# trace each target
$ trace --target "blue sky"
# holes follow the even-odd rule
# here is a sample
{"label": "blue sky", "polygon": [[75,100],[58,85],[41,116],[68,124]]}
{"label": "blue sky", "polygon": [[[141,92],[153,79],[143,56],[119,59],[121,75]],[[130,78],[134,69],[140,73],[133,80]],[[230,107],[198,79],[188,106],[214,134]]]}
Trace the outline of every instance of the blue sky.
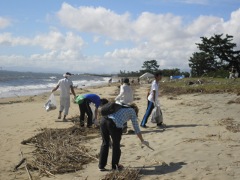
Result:
{"label": "blue sky", "polygon": [[46,72],[57,72],[61,73],[66,71],[84,73],[115,73],[121,70],[130,71],[136,71],[140,69],[144,61],[156,59],[161,69],[178,68],[183,71],[189,70],[188,61],[193,52],[197,51],[195,43],[199,42],[201,36],[209,37],[215,34],[229,34],[234,36],[234,42],[237,43],[239,50],[240,38],[240,0],[133,0],[129,1],[125,0],[49,0],[40,0],[36,1],[30,0],[0,0],[0,68],[8,70]]}

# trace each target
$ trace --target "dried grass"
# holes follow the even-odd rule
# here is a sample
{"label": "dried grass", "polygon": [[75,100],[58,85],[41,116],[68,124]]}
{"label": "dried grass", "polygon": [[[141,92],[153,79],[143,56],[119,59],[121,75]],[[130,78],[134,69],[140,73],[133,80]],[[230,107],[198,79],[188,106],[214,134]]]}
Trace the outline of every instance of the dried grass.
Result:
{"label": "dried grass", "polygon": [[83,166],[93,161],[97,160],[96,155],[91,155],[90,152],[91,149],[84,146],[85,142],[91,138],[95,138],[99,132],[99,130],[94,128],[90,129],[82,128],[75,126],[65,129],[42,129],[42,132],[29,139],[22,141],[22,144],[32,144],[37,148],[33,152],[33,157],[29,160],[27,165],[30,170],[38,170],[41,175],[49,175],[66,173],[73,172],[83,169]]}
{"label": "dried grass", "polygon": [[135,169],[125,168],[124,170],[118,171],[113,171],[110,173],[106,174],[104,178],[100,179],[103,180],[138,180],[140,179],[140,175],[139,174],[140,170],[139,169]]}
{"label": "dried grass", "polygon": [[219,125],[224,126],[225,126],[226,129],[231,132],[235,133],[240,132],[240,124],[236,122],[235,122],[233,118],[225,118],[218,121],[218,123]]}
{"label": "dried grass", "polygon": [[238,99],[231,100],[227,103],[229,104],[234,104],[232,103],[240,104],[240,98],[236,98]]}

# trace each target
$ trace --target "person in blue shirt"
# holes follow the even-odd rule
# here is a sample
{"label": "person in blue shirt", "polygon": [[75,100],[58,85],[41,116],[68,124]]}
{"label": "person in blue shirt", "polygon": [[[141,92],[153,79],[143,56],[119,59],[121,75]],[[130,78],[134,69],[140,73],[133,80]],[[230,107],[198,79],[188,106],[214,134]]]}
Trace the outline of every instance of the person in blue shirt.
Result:
{"label": "person in blue shirt", "polygon": [[109,153],[110,137],[112,140],[112,161],[111,165],[113,170],[119,170],[123,169],[123,165],[119,164],[121,154],[120,143],[122,135],[122,131],[124,124],[125,123],[129,120],[131,120],[134,129],[136,134],[140,140],[143,145],[149,146],[149,143],[143,139],[137,120],[138,108],[135,104],[134,104],[127,108],[122,108],[116,112],[107,116],[103,116],[101,120],[100,127],[101,134],[102,138],[102,143],[100,151],[99,164],[98,166],[100,171],[106,171],[105,166],[107,165],[108,153]]}
{"label": "person in blue shirt", "polygon": [[83,97],[84,98],[82,103],[80,105],[79,103],[80,117],[80,126],[83,127],[84,127],[84,118],[86,113],[87,115],[87,127],[92,127],[93,121],[93,113],[91,109],[90,104],[91,103],[95,104],[95,120],[97,120],[98,116],[98,110],[99,106],[100,106],[107,103],[109,101],[106,99],[100,99],[100,98],[98,95],[94,94],[84,94]]}

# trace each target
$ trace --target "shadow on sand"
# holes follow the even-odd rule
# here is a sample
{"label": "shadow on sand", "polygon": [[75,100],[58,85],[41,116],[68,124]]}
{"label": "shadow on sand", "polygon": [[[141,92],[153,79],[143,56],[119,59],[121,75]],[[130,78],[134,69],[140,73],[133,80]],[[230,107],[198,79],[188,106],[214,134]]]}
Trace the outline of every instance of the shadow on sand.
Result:
{"label": "shadow on sand", "polygon": [[141,169],[140,174],[145,175],[158,175],[170,173],[174,172],[182,168],[184,164],[185,165],[188,163],[183,162],[179,162],[175,163],[171,162],[171,164],[170,162],[168,166],[167,164],[161,165],[145,166]]}
{"label": "shadow on sand", "polygon": [[156,127],[152,128],[154,127],[145,128],[144,131],[142,128],[141,130],[142,134],[153,133],[153,132],[157,133],[161,133],[167,130],[173,130],[175,128],[183,128],[188,127],[186,128],[190,127],[193,128],[191,127],[203,126],[207,126],[209,125],[199,124],[181,124],[177,125],[167,125],[163,127]]}

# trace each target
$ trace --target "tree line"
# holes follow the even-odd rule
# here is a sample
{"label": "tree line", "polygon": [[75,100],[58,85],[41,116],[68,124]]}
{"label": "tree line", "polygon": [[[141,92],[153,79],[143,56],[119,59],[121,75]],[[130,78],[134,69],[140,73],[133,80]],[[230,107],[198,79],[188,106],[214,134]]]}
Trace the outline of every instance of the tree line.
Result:
{"label": "tree line", "polygon": [[[169,69],[162,69],[164,76],[184,75],[185,77],[189,77],[191,72],[191,77],[200,77],[205,75],[213,77],[228,77],[230,69],[234,68],[238,72],[240,72],[240,50],[236,50],[237,44],[232,42],[233,40],[233,36],[226,34],[224,38],[222,34],[213,34],[215,35],[209,38],[205,37],[200,37],[202,43],[196,43],[197,47],[199,51],[193,53],[189,60],[189,66],[191,70],[190,72],[181,72],[179,68]],[[152,73],[156,72],[160,67],[156,60],[150,60],[144,62],[141,70],[137,71],[120,71],[119,76],[139,76],[147,72]]]}
{"label": "tree line", "polygon": [[[138,77],[147,72],[154,74],[155,72],[159,70],[160,64],[159,66],[156,60],[148,60],[150,61],[145,61],[142,66],[142,69],[138,71],[121,71],[120,69],[120,73],[118,75],[122,77],[132,76],[133,77]],[[169,77],[171,76],[184,75],[185,77],[189,77],[190,73],[188,72],[181,72],[180,69],[176,68],[172,68],[174,69],[163,69],[161,70],[164,76],[168,76]]]}

